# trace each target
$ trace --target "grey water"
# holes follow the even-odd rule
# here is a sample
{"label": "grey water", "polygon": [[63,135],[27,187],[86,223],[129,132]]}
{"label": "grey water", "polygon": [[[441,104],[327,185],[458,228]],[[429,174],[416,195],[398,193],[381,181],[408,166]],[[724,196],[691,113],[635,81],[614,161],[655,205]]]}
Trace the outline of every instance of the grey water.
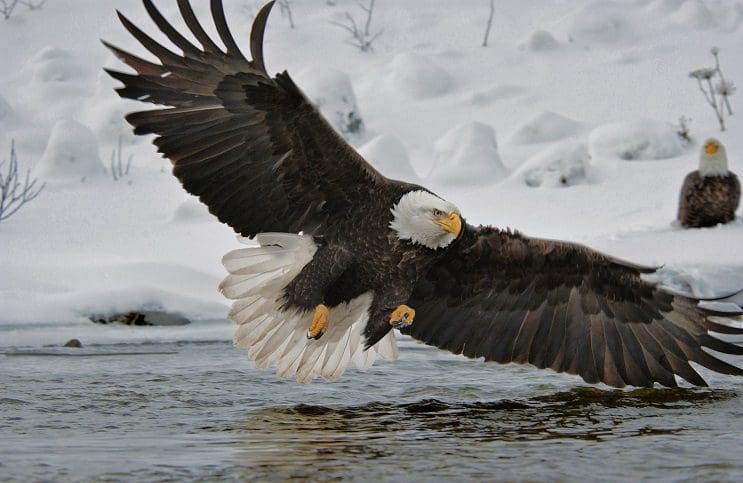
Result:
{"label": "grey water", "polygon": [[519,366],[503,366],[467,360],[404,340],[398,362],[378,361],[366,374],[350,369],[339,382],[304,385],[277,378],[272,371],[254,369],[243,353],[226,341],[95,345],[79,349],[47,348],[29,351],[6,351],[0,358],[0,481],[78,481],[299,480],[428,481],[496,480],[523,481],[564,480],[743,481],[743,380],[706,373],[711,388],[613,390],[605,386],[587,386],[577,378]]}

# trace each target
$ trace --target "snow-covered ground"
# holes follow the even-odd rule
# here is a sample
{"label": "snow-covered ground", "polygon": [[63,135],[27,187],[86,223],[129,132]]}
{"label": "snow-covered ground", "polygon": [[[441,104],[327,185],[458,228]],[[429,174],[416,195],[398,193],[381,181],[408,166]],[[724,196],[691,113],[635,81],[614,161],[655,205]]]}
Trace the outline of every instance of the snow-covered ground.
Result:
{"label": "snow-covered ground", "polygon": [[[370,53],[361,53],[331,21],[342,21],[345,11],[361,16],[355,0],[293,1],[294,30],[276,9],[270,20],[264,45],[269,72],[288,70],[315,100],[323,100],[326,108],[355,110],[363,128],[348,137],[389,176],[411,178],[457,204],[469,222],[516,228],[531,236],[573,240],[642,264],[663,265],[660,278],[670,285],[706,296],[743,289],[743,222],[701,230],[683,230],[673,225],[681,181],[697,165],[701,142],[714,135],[726,145],[732,171],[743,172],[743,119],[739,113],[728,120],[728,130],[723,134],[689,71],[713,64],[710,48],[717,45],[727,79],[743,84],[743,4],[738,0],[532,1],[498,0],[488,47],[481,47],[489,1],[377,1],[371,30],[384,29]],[[122,116],[143,106],[119,99],[112,90],[117,84],[100,70],[104,66],[125,69],[99,42],[99,38],[144,54],[116,19],[115,7],[158,39],[162,39],[139,1],[50,0],[37,12],[18,7],[11,18],[0,23],[0,159],[8,159],[13,139],[22,166],[47,183],[41,195],[0,225],[0,347],[58,344],[73,336],[90,342],[159,338],[230,338],[232,329],[224,319],[228,304],[216,290],[224,272],[219,259],[238,244],[233,235],[182,189],[147,138],[134,138]],[[141,329],[92,325],[87,315],[160,307],[200,322],[176,328]],[[225,0],[230,25],[246,52],[250,22],[261,1]],[[115,182],[111,173],[111,160],[132,158],[129,173]],[[691,146],[681,142],[674,126],[682,115],[690,119]],[[158,5],[168,19],[181,26],[174,0],[159,0]],[[208,2],[194,1],[197,14],[208,20]],[[733,109],[740,111],[739,96],[732,96]]]}

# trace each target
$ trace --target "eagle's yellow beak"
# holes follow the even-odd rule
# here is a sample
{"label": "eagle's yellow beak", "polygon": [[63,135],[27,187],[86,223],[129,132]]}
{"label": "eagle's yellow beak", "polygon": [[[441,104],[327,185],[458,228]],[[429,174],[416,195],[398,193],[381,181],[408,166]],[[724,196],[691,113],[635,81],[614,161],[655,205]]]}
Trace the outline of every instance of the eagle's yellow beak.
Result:
{"label": "eagle's yellow beak", "polygon": [[445,218],[443,217],[433,221],[440,226],[446,231],[455,235],[455,237],[459,235],[462,227],[462,222],[460,216],[456,212],[452,212]]}
{"label": "eagle's yellow beak", "polygon": [[706,144],[705,148],[705,152],[710,156],[716,154],[718,150],[718,148],[717,144],[713,142],[710,142]]}

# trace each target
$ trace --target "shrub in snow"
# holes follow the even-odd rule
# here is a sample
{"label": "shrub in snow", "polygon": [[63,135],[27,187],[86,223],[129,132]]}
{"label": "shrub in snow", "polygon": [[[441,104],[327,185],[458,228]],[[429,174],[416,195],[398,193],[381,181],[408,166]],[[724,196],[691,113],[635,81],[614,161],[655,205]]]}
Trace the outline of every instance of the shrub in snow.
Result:
{"label": "shrub in snow", "polygon": [[578,122],[549,111],[544,111],[533,119],[528,122],[516,131],[512,138],[512,142],[520,144],[527,144],[548,142],[566,138],[575,134],[582,128],[582,124]]}
{"label": "shrub in snow", "polygon": [[473,122],[455,127],[446,133],[434,146],[435,152],[434,167],[431,172],[431,177],[442,182],[474,185],[491,183],[502,179],[506,174],[506,170],[501,161],[496,142],[495,132],[490,126],[477,122]]}
{"label": "shrub in snow", "polygon": [[363,136],[365,132],[364,122],[359,110],[350,78],[345,72],[329,69],[311,68],[302,72],[301,79],[301,84],[304,90],[313,102],[339,133],[349,140],[357,140]]}
{"label": "shrub in snow", "polygon": [[23,206],[38,196],[44,187],[44,183],[36,188],[37,178],[31,179],[30,170],[26,171],[25,178],[18,174],[18,162],[13,141],[12,141],[9,161],[3,161],[0,165],[0,222],[8,218],[14,214]]}
{"label": "shrub in snow", "polygon": [[526,42],[521,47],[526,50],[534,52],[542,52],[554,50],[560,45],[552,34],[543,30],[538,30],[533,32]]}
{"label": "shrub in snow", "polygon": [[415,182],[418,178],[410,163],[407,151],[400,141],[395,136],[384,134],[374,138],[359,149],[359,153],[384,175],[391,178],[411,182]]}
{"label": "shrub in snow", "polygon": [[610,159],[631,160],[641,160],[664,159],[674,157],[683,153],[685,144],[679,136],[676,127],[666,122],[645,120],[633,122],[618,123],[601,126],[592,131],[589,136],[590,153],[593,159],[598,160]]}
{"label": "shrub in snow", "polygon": [[127,160],[124,164],[123,158],[122,139],[120,135],[118,141],[117,148],[114,148],[111,153],[110,162],[110,171],[114,181],[117,181],[125,176],[128,176],[133,156],[131,153],[127,158]]}
{"label": "shrub in snow", "polygon": [[365,17],[358,22],[349,12],[345,12],[342,20],[336,21],[331,21],[332,24],[337,26],[348,32],[352,38],[348,42],[357,47],[363,52],[373,51],[372,44],[384,31],[380,30],[373,34],[371,32],[371,21],[375,3],[375,0],[369,0],[367,6],[359,1],[358,6],[365,12]]}
{"label": "shrub in snow", "polygon": [[425,99],[440,96],[451,91],[455,85],[454,80],[446,70],[436,65],[427,58],[418,54],[404,53],[395,56],[391,64],[391,70],[387,77],[388,81],[393,89],[400,91],[415,99]]}
{"label": "shrub in snow", "polygon": [[[721,131],[725,131],[725,125],[724,118],[726,111],[729,116],[733,114],[729,98],[735,91],[735,85],[730,81],[725,78],[721,70],[719,60],[719,49],[715,47],[710,50],[715,59],[715,67],[698,69],[690,73],[689,76],[697,80],[699,88],[704,95],[708,103],[713,109],[716,115]],[[716,77],[719,78],[714,85],[712,79]]]}
{"label": "shrub in snow", "polygon": [[586,182],[588,174],[590,159],[587,145],[583,143],[564,143],[546,149],[529,158],[515,174],[529,187],[551,187],[570,186]]}
{"label": "shrub in snow", "polygon": [[88,177],[101,175],[105,171],[100,158],[97,140],[92,132],[85,126],[73,120],[65,119],[57,122],[52,129],[50,137],[44,152],[37,166],[39,176],[52,179],[83,179]]}

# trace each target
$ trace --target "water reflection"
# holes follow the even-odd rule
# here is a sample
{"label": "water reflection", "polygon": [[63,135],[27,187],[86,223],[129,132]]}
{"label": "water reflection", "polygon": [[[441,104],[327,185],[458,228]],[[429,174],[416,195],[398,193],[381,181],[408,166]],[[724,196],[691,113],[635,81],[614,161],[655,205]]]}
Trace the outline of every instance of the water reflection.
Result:
{"label": "water reflection", "polygon": [[578,440],[595,442],[660,435],[672,435],[686,431],[695,411],[709,404],[736,397],[733,391],[698,389],[607,391],[594,388],[576,388],[571,390],[519,400],[504,400],[485,402],[448,402],[432,399],[400,404],[375,402],[359,406],[335,407],[301,404],[290,407],[266,408],[253,412],[237,430],[242,441],[241,461],[245,464],[273,475],[306,476],[304,469],[309,467],[331,469],[340,476],[353,474],[370,461],[381,457],[389,461],[407,462],[421,459],[435,465],[436,455],[451,454],[462,460],[504,454],[504,443],[525,443]]}

